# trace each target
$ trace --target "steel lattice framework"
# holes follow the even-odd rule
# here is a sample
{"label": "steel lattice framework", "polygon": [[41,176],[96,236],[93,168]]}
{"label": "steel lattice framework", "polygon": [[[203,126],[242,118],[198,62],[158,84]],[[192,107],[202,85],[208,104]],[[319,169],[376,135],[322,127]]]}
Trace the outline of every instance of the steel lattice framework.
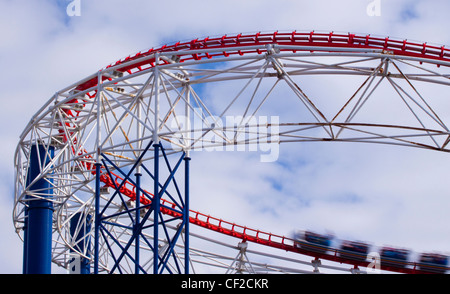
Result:
{"label": "steel lattice framework", "polygon": [[[450,117],[444,110],[450,107],[445,95],[449,85],[450,50],[442,46],[367,35],[294,31],[230,35],[179,42],[131,55],[57,92],[33,117],[21,135],[15,158],[16,179],[15,204],[13,214],[14,225],[21,238],[30,203],[37,200],[49,200],[53,206],[53,229],[52,262],[67,268],[73,256],[80,256],[90,264],[94,263],[94,233],[96,238],[99,272],[175,272],[196,263],[212,265],[212,259],[224,259],[215,265],[237,271],[259,272],[263,271],[298,272],[307,271],[276,265],[270,267],[248,261],[246,246],[249,242],[315,257],[313,264],[275,253],[276,259],[310,265],[315,270],[322,265],[319,260],[329,260],[364,267],[369,263],[345,260],[335,251],[325,253],[297,248],[291,238],[267,233],[231,223],[190,209],[184,192],[188,187],[188,181],[176,181],[175,173],[188,175],[188,163],[192,152],[199,150],[234,150],[246,147],[252,151],[288,142],[336,141],[388,144],[449,152],[450,133],[446,123]],[[186,246],[188,223],[242,240],[239,246],[222,245],[238,251],[236,259]],[[51,154],[50,159],[40,166],[40,173],[31,180],[29,170],[32,146],[43,146],[40,154]],[[32,185],[40,180],[46,181],[51,187],[44,190],[36,190]],[[402,272],[416,272],[416,266],[412,262],[407,268],[385,268]],[[156,218],[165,223],[155,239]],[[156,247],[163,265],[158,265],[151,254]],[[269,156],[260,158],[270,162],[277,159]],[[333,269],[348,270],[352,268],[328,266]],[[190,254],[190,265],[182,260]],[[101,223],[95,223],[101,210]],[[206,242],[206,237],[197,236]],[[261,250],[262,255],[271,255]]]}

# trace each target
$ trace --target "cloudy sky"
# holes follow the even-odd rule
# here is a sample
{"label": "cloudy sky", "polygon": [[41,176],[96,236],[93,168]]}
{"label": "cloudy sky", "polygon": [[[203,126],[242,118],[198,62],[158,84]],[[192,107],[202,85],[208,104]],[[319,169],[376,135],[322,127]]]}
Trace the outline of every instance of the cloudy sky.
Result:
{"label": "cloudy sky", "polygon": [[[243,32],[305,30],[351,32],[403,38],[445,45],[450,43],[448,14],[450,3],[445,0],[380,0],[380,16],[371,16],[366,12],[371,0],[318,0],[314,1],[292,0],[267,1],[263,0],[227,1],[80,0],[79,15],[69,16],[66,10],[71,0],[28,0],[24,1],[0,0],[0,102],[2,143],[0,147],[0,231],[1,235],[0,273],[20,273],[22,269],[22,244],[16,234],[12,223],[13,187],[14,172],[13,159],[19,136],[34,113],[57,91],[89,75],[115,61],[141,50],[176,41]],[[191,208],[229,220],[281,234],[289,234],[295,227],[320,231],[330,230],[340,237],[365,240],[378,244],[390,244],[407,247],[419,251],[449,251],[450,232],[448,226],[450,201],[446,174],[450,159],[446,154],[417,150],[361,145],[352,149],[347,145],[316,143],[282,147],[279,160],[272,164],[263,164],[255,157],[242,154],[222,154],[222,163],[204,177],[205,182],[195,181],[195,174],[201,174],[202,166],[214,159],[214,153],[204,154],[192,162],[193,176],[192,190],[199,194],[215,193],[214,201],[206,201],[204,197],[193,198]]]}

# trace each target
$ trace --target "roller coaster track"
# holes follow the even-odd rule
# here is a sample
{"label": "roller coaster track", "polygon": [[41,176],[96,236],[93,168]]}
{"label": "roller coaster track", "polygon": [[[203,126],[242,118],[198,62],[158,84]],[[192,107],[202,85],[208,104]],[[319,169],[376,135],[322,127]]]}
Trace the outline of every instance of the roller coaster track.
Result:
{"label": "roller coaster track", "polygon": [[[287,52],[311,54],[310,53],[332,52],[344,56],[348,54],[370,56],[378,56],[382,54],[388,56],[396,56],[421,62],[434,64],[439,67],[450,65],[450,50],[444,47],[390,38],[374,37],[370,35],[309,32],[282,32],[227,35],[218,37],[199,39],[168,45],[131,55],[112,64],[103,69],[108,72],[119,76],[130,75],[146,71],[159,66],[169,65],[173,63],[186,63],[204,60],[224,58],[231,59],[235,56],[243,56],[247,54],[269,54],[273,51],[279,54]],[[320,259],[341,263],[350,264],[356,267],[366,267],[371,263],[365,260],[360,261],[342,257],[339,249],[328,248],[326,252],[320,252],[310,244],[298,246],[297,240],[287,237],[250,228],[207,215],[190,209],[189,223],[247,242],[251,242]],[[74,88],[76,96],[61,107],[69,121],[76,121],[82,109],[74,109],[72,105],[83,105],[82,95],[86,95],[91,99],[97,95],[98,87],[101,82],[115,80],[107,74],[102,74],[99,81],[99,75],[93,75],[78,82]],[[121,183],[123,179],[119,175],[102,173],[99,180],[107,187],[115,189],[121,187],[119,192],[134,201],[136,197],[133,184],[127,182]],[[95,175],[93,155],[84,150],[78,152],[72,147],[73,153],[77,155],[81,166]],[[418,263],[410,262],[407,267],[382,265],[381,269],[393,272],[408,273],[422,273],[417,267]],[[60,140],[65,145],[70,139],[74,145],[77,140],[73,133],[66,131],[73,127],[70,122],[60,123]],[[174,203],[161,199],[161,212],[174,217],[179,216]],[[450,141],[450,136],[443,144],[436,147],[422,146],[428,148],[449,152],[445,149]],[[150,205],[153,200],[142,196],[140,200],[143,205]],[[427,129],[428,132],[439,133],[437,130]],[[330,121],[329,125],[340,125]]]}
{"label": "roller coaster track", "polygon": [[[301,249],[296,244],[297,240],[283,236],[254,229],[208,215],[196,211],[190,210],[190,223],[204,228],[210,230],[236,238],[245,242],[252,242],[266,246],[305,255],[311,256],[318,260],[321,259],[346,264],[350,264],[356,267],[368,267],[372,261],[357,260],[340,256],[341,249],[329,248],[324,252],[320,253],[317,245],[304,243]],[[380,265],[380,269],[392,272],[396,272],[408,274],[422,274],[428,272],[417,269],[418,263],[414,262],[402,263],[398,262],[398,266],[392,266]],[[161,212],[174,217],[180,217],[180,214],[174,210],[175,204],[163,199],[161,204]],[[127,188],[122,188],[121,193],[130,197],[130,199],[135,200],[136,193]],[[140,202],[144,205],[150,205],[151,200],[145,198]],[[118,185],[112,185],[105,179],[105,184],[112,188],[117,188]]]}

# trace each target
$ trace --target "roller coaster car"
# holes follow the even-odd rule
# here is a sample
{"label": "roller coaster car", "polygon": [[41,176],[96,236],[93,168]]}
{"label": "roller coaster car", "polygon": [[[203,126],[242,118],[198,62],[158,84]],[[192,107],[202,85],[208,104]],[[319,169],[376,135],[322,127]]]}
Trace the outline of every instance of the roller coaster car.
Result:
{"label": "roller coaster car", "polygon": [[327,235],[323,235],[316,233],[308,231],[307,231],[303,233],[305,234],[297,233],[295,236],[296,241],[295,243],[296,247],[304,249],[309,251],[313,251],[323,253],[328,250],[329,247],[331,243],[331,236]]}
{"label": "roller coaster car", "polygon": [[380,253],[381,265],[393,266],[398,267],[404,268],[407,264],[408,254],[409,256],[409,251],[405,249],[401,249],[385,247],[381,249]]}
{"label": "roller coaster car", "polygon": [[362,261],[366,260],[368,251],[368,244],[360,242],[350,241],[344,241],[341,246],[341,250],[339,252],[341,257],[343,258],[355,260]]}
{"label": "roller coaster car", "polygon": [[442,274],[446,272],[447,270],[448,257],[444,255],[433,253],[425,253],[421,255],[419,265],[419,270],[432,273],[438,273]]}

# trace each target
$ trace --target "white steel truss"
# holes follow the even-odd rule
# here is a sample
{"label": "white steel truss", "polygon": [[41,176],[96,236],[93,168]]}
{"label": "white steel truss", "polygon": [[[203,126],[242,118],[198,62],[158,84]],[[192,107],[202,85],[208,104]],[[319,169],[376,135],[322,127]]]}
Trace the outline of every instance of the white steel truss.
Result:
{"label": "white steel truss", "polygon": [[[273,43],[232,48],[236,51],[252,49],[255,53],[180,61],[178,52],[161,52],[132,61],[130,65],[154,58],[155,66],[137,71],[118,71],[122,65],[112,66],[59,91],[36,113],[21,135],[16,154],[15,205],[13,215],[15,227],[20,236],[22,231],[30,185],[27,180],[30,149],[35,143],[55,147],[55,154],[51,161],[41,172],[40,178],[51,178],[53,187],[52,201],[55,208],[53,262],[63,267],[68,266],[70,252],[77,249],[69,233],[70,220],[77,213],[92,213],[95,188],[93,166],[99,159],[101,153],[109,156],[117,167],[126,168],[133,164],[142,152],[146,142],[158,140],[164,143],[169,154],[182,151],[243,149],[256,150],[260,144],[326,141],[388,144],[449,152],[450,133],[448,127],[450,102],[446,96],[450,82],[450,64],[443,61],[436,62],[419,57],[397,55],[382,50],[328,47],[304,47]],[[283,272],[285,268],[258,264],[249,264],[247,259],[240,259],[240,269],[258,272],[271,270]],[[182,53],[192,55],[213,54],[226,49],[200,49]],[[192,260],[212,254],[193,248]],[[105,182],[102,198],[108,200],[110,186]],[[98,79],[93,86],[81,89],[77,86]],[[142,159],[143,164],[152,160],[152,152]],[[103,256],[103,269],[108,272],[107,256]],[[114,231],[117,237],[125,233],[117,227]],[[88,259],[90,252],[77,252]],[[34,196],[40,198],[39,192],[34,191]],[[221,265],[226,269],[231,263]]]}

